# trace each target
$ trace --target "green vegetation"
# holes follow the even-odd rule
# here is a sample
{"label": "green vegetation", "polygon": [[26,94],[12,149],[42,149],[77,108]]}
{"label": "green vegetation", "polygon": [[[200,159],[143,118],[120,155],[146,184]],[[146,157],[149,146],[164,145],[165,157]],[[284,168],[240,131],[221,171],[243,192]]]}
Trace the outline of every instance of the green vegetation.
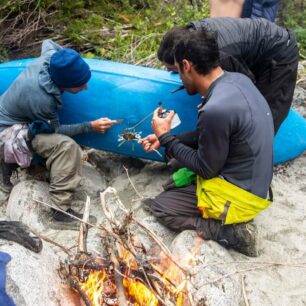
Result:
{"label": "green vegetation", "polygon": [[288,1],[282,0],[279,10],[279,24],[287,27],[291,29],[295,32],[298,42],[301,54],[305,59],[306,55],[306,2],[303,0],[296,0]]}
{"label": "green vegetation", "polygon": [[[19,50],[27,49],[27,55],[36,55],[37,48],[30,48],[33,44],[33,40],[41,40],[47,37],[52,38],[62,44],[79,49],[85,56],[90,58],[94,57],[143,65],[158,66],[159,64],[156,58],[156,54],[161,38],[166,31],[175,25],[183,25],[193,20],[204,18],[208,16],[208,4],[198,5],[186,0],[166,1],[142,0],[123,0],[111,1],[101,0],[95,1],[69,0],[56,2],[49,0],[21,0],[14,1],[14,5],[0,5],[0,18],[5,18],[6,27],[10,28],[14,23],[15,29],[9,35],[12,39],[0,34],[0,40],[6,48]],[[32,21],[30,25],[25,23],[29,16]],[[38,30],[32,26],[36,21]],[[1,1],[7,3],[12,1]],[[17,24],[13,21],[18,20]]]}
{"label": "green vegetation", "polygon": [[185,1],[181,1],[181,5],[176,10],[175,5],[164,2],[160,2],[156,1],[156,4],[144,5],[140,7],[136,5],[133,6],[122,4],[117,9],[96,11],[85,19],[77,19],[67,27],[67,35],[72,38],[75,43],[86,45],[93,46],[92,50],[85,55],[90,57],[96,56],[117,61],[122,61],[132,63],[153,65],[157,64],[155,55],[161,38],[166,31],[175,25],[181,25],[193,20],[207,16],[208,10],[204,8],[197,9],[189,4]]}
{"label": "green vegetation", "polygon": [[[160,40],[166,31],[175,25],[184,25],[191,21],[207,17],[209,13],[207,0],[169,0],[165,1],[157,0],[67,0],[63,1],[45,0],[0,0],[0,61],[10,58],[33,56],[37,56],[41,41],[46,38],[51,38],[63,45],[75,48],[82,52],[88,58],[100,58],[143,65],[159,66],[156,55]],[[288,1],[282,0],[279,12],[278,23],[293,29],[297,36],[302,54],[306,55],[306,13],[303,0],[296,0]]]}

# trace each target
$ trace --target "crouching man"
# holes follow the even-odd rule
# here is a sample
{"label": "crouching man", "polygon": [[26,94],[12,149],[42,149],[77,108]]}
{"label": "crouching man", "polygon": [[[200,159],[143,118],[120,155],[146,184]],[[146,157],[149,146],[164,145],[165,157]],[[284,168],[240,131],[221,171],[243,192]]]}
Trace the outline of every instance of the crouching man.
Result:
{"label": "crouching man", "polygon": [[[31,152],[27,152],[26,144],[30,141],[33,152],[43,158],[50,173],[50,186],[51,204],[60,208],[77,217],[83,217],[70,207],[73,194],[81,181],[81,152],[79,147],[71,137],[75,135],[93,131],[103,133],[116,122],[106,118],[101,118],[93,121],[70,125],[60,125],[58,113],[62,105],[62,94],[66,91],[74,94],[87,89],[87,83],[92,75],[88,65],[74,49],[62,48],[51,40],[45,40],[42,45],[41,56],[27,67],[0,98],[0,148],[7,147],[0,154],[1,173],[0,178],[0,186],[1,190],[9,193],[13,186],[10,181],[12,171],[17,165],[25,167],[31,163]],[[65,214],[55,210],[53,216],[54,222],[53,227],[66,228],[78,228],[78,222]],[[14,142],[24,145],[16,156],[16,151],[10,149]],[[30,127],[32,139],[28,139],[28,133],[24,132]],[[94,222],[94,218],[90,217],[90,222]],[[24,136],[22,140],[16,138]]]}
{"label": "crouching man", "polygon": [[199,93],[204,96],[198,110],[197,131],[176,135],[171,134],[170,127],[174,112],[170,112],[168,117],[160,119],[156,109],[152,122],[153,134],[146,137],[142,142],[143,148],[149,152],[161,146],[165,147],[167,156],[176,159],[184,168],[173,174],[174,184],[167,184],[165,191],[148,203],[153,214],[164,224],[173,230],[178,231],[193,229],[205,240],[214,240],[226,247],[232,248],[249,256],[257,256],[256,241],[256,226],[251,221],[256,214],[272,203],[266,199],[273,174],[273,147],[274,127],[270,109],[266,101],[250,80],[242,74],[223,71],[219,65],[219,54],[217,42],[210,33],[200,31],[186,32],[175,48],[175,65],[189,96]]}

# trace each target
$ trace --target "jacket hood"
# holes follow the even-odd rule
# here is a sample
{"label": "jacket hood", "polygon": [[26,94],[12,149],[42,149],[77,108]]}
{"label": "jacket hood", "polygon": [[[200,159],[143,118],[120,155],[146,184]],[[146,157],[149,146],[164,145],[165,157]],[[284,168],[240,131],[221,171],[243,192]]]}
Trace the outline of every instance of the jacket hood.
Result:
{"label": "jacket hood", "polygon": [[58,102],[58,106],[61,107],[62,105],[61,92],[60,90],[51,79],[49,72],[49,70],[50,58],[46,59],[43,59],[43,62],[41,66],[41,70],[39,71],[38,80],[40,86],[49,94],[53,96]]}

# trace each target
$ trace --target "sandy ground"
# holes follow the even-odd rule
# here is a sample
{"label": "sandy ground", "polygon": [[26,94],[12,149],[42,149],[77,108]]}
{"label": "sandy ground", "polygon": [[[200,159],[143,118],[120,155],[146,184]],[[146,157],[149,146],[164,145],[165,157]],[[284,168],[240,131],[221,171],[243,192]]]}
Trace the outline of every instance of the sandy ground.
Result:
{"label": "sandy ground", "polygon": [[[260,214],[255,220],[259,230],[260,256],[256,259],[260,262],[275,263],[284,264],[279,266],[268,267],[262,270],[252,271],[245,273],[246,292],[250,305],[292,305],[296,306],[301,305],[306,305],[306,206],[306,153],[295,160],[275,168],[272,186],[274,194],[274,203],[265,211]],[[290,267],[290,264],[303,263],[304,267]],[[234,257],[237,261],[241,256],[235,253]]]}
{"label": "sandy ground", "polygon": [[[231,250],[227,251],[213,242],[201,242],[204,247],[208,246],[212,261],[226,261],[225,266],[235,266],[235,277],[243,278],[244,280],[239,288],[239,303],[209,303],[213,306],[219,305],[284,306],[299,306],[306,305],[306,152],[294,160],[275,167],[272,185],[274,196],[274,201],[272,205],[258,216],[255,221],[258,227],[260,251],[259,257],[255,259],[247,257]],[[152,197],[162,191],[162,185],[169,173],[166,167],[160,163],[133,161],[100,152],[89,161],[93,164],[98,165],[98,170],[88,162],[85,166],[85,179],[84,191],[79,193],[78,203],[82,206],[84,202],[84,192],[90,192],[93,208],[92,213],[98,217],[98,221],[104,222],[98,193],[108,185],[115,187],[125,205],[133,209],[136,216],[142,220],[147,220],[147,224],[151,224],[154,229],[158,228],[158,232],[165,243],[169,246],[177,235],[162,226],[147,212],[142,208],[141,201],[134,201],[137,195],[132,187],[122,166],[124,164],[129,170],[130,176],[140,194],[145,197]],[[77,240],[77,232],[48,230],[43,234],[69,247],[74,247]],[[101,241],[92,233],[89,238],[96,251],[101,252]],[[0,206],[1,220],[6,218],[6,207],[7,203],[0,193]],[[306,113],[305,97],[295,107],[304,117]],[[218,286],[222,288],[226,273],[224,266],[224,270],[220,269],[223,278]],[[1,250],[7,250],[7,242],[1,240]],[[55,255],[64,258],[62,254],[56,249]],[[19,305],[31,306],[31,303],[24,303]],[[63,305],[46,303],[40,305]],[[17,283],[13,283],[15,287],[19,288]],[[28,258],[33,254],[27,253]],[[243,297],[243,288],[245,292]],[[23,250],[19,245],[19,249]]]}

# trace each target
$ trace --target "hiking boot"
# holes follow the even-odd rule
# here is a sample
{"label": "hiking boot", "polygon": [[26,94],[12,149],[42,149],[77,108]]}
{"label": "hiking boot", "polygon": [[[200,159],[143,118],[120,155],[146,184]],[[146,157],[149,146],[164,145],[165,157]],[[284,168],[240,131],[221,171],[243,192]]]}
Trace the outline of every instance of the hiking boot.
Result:
{"label": "hiking boot", "polygon": [[[53,215],[52,217],[53,221],[50,226],[54,229],[58,229],[65,230],[63,229],[72,230],[79,230],[80,226],[80,221],[71,217],[68,215],[64,213],[59,211],[53,210]],[[83,218],[83,214],[78,213],[72,209],[70,208],[66,210],[67,213],[81,219]],[[91,224],[96,224],[97,220],[94,216],[90,215],[89,217],[89,221],[87,221]]]}
{"label": "hiking boot", "polygon": [[218,243],[227,248],[231,248],[245,255],[252,257],[258,257],[257,242],[257,227],[252,221],[250,222],[233,224],[229,225],[225,225],[221,226],[217,239]]}
{"label": "hiking boot", "polygon": [[15,242],[29,249],[34,252],[39,253],[42,249],[43,245],[41,239],[31,232],[29,228],[25,225],[20,222],[16,221],[0,221],[0,238]]}
{"label": "hiking boot", "polygon": [[12,165],[8,164],[7,164],[2,161],[1,163],[0,176],[0,190],[1,190],[6,193],[10,193],[13,187],[13,185],[10,180],[14,168]]}

